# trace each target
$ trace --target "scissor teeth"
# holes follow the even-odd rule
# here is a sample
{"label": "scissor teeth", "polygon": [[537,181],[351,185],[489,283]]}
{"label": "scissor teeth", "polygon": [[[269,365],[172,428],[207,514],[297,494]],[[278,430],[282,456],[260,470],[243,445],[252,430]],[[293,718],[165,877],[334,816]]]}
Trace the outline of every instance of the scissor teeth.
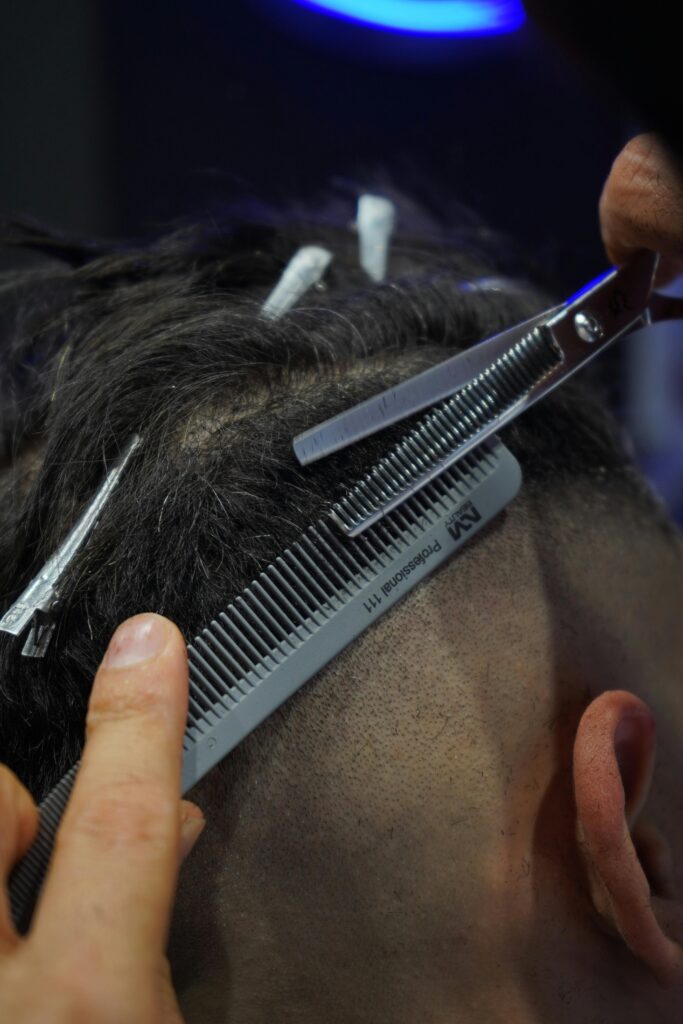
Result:
{"label": "scissor teeth", "polygon": [[497,417],[521,399],[561,363],[562,353],[546,330],[535,328],[516,343],[465,387],[433,409],[334,506],[334,519],[348,535],[356,535],[381,518],[458,460],[462,449]]}

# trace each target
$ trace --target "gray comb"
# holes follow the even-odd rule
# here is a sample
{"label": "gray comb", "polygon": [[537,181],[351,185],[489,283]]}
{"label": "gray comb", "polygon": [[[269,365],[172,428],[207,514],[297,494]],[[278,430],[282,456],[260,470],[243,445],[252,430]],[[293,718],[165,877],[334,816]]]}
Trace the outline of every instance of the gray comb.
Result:
{"label": "gray comb", "polygon": [[[190,681],[189,712],[183,747],[182,793],[188,790],[327,663],[486,524],[514,498],[522,479],[517,461],[503,445],[493,440],[441,475],[355,541],[342,536],[326,516],[316,521],[189,644]],[[53,842],[78,766],[73,767],[42,803],[38,839],[12,874],[9,886],[13,919],[21,932],[26,930],[50,859]]]}

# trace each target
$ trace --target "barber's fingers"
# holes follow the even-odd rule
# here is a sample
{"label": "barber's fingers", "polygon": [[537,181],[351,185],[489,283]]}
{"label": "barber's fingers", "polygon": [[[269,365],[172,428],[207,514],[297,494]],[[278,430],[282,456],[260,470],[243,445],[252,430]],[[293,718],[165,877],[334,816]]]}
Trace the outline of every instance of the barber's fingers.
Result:
{"label": "barber's fingers", "polygon": [[53,859],[34,921],[33,941],[66,945],[77,955],[81,949],[120,978],[157,963],[164,949],[179,860],[181,743],[187,712],[188,674],[186,649],[181,634],[171,622],[157,615],[141,615],[127,621],[117,630],[95,679],[89,707],[86,742],[81,765],[56,841]]}
{"label": "barber's fingers", "polygon": [[7,879],[15,863],[21,858],[32,842],[37,829],[38,818],[36,806],[30,794],[7,767],[0,763],[0,954],[17,943],[17,936],[11,921],[7,888]]}
{"label": "barber's fingers", "polygon": [[206,823],[202,812],[199,807],[191,802],[184,800],[180,804],[180,844],[178,854],[178,863],[182,864],[191,851],[202,832]]}
{"label": "barber's fingers", "polygon": [[662,259],[657,277],[657,284],[667,283],[683,272],[683,171],[653,134],[638,136],[630,141],[616,159],[604,188],[600,202],[600,216],[602,235],[609,259],[616,266],[623,264],[636,250],[645,248],[662,253]]}

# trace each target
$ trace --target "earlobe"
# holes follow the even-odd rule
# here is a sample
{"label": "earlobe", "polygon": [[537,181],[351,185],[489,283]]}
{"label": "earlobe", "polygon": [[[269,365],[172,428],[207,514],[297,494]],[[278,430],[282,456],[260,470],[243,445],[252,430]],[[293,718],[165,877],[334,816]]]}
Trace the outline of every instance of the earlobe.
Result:
{"label": "earlobe", "polygon": [[[634,955],[651,968],[663,984],[683,984],[683,948],[667,935],[653,909],[650,886],[631,834],[648,794],[654,766],[655,748],[655,723],[651,712],[640,699],[625,691],[607,691],[594,700],[585,711],[579,724],[574,746],[573,766],[578,840],[588,875],[593,906],[609,929],[620,936]],[[669,906],[667,917],[679,908]],[[660,865],[667,859],[662,855]]]}

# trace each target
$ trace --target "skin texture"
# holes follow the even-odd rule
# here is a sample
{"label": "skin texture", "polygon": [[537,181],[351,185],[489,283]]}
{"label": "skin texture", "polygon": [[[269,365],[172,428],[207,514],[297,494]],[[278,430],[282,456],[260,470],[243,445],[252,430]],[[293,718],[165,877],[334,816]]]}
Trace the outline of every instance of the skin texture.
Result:
{"label": "skin texture", "polygon": [[599,207],[602,236],[609,259],[615,265],[621,265],[638,249],[645,248],[660,252],[662,256],[657,279],[659,284],[663,284],[683,273],[683,182],[679,169],[657,137],[651,134],[635,136],[616,158],[602,194]]}
{"label": "skin texture", "polygon": [[[238,770],[208,780],[199,793],[212,818],[207,840],[182,884],[170,954],[187,1021],[373,1021],[573,1021],[678,1021],[683,987],[683,912],[675,898],[683,849],[678,796],[681,764],[680,562],[652,528],[578,502],[574,493],[539,517],[523,502],[453,567],[437,575],[307,688],[269,727],[276,740],[265,760],[255,742]],[[201,812],[177,798],[180,740],[185,714],[187,675],[182,639],[169,623],[164,651],[138,668],[101,667],[93,692],[84,764],[34,926],[25,940],[13,933],[6,909],[0,917],[0,1016],[25,1024],[32,1022],[180,1021],[164,951],[178,861],[201,832]],[[633,141],[616,162],[599,206],[605,244],[615,264],[643,245],[664,252],[660,281],[683,268],[680,181],[663,151],[647,136]],[[0,771],[0,868],[5,878],[33,836],[36,809],[16,779]],[[656,723],[660,724],[661,769],[654,768]]]}
{"label": "skin texture", "polygon": [[[272,729],[265,758],[254,743],[249,760],[219,783],[214,779],[197,793],[210,821],[206,836],[184,868],[169,955],[187,1021],[405,1022],[678,1021],[682,980],[678,902],[649,893],[653,861],[637,848],[629,830],[659,828],[658,841],[672,851],[671,887],[679,886],[683,836],[678,795],[681,770],[680,627],[683,599],[679,553],[671,542],[646,533],[623,512],[617,521],[568,493],[538,521],[524,502],[408,599],[308,686]],[[659,757],[653,770],[655,722],[659,732]]]}
{"label": "skin texture", "polygon": [[[0,1019],[25,1024],[73,1024],[80,1021],[172,1024],[180,1019],[164,953],[170,908],[180,859],[187,854],[203,828],[202,814],[192,803],[179,801],[180,745],[187,709],[187,665],[184,641],[175,627],[161,616],[149,615],[128,620],[117,631],[96,677],[90,702],[83,762],[56,841],[55,853],[28,936],[19,938],[12,926],[6,900],[0,914]],[[27,792],[9,771],[0,765],[0,870],[4,879],[31,842],[37,823],[36,808]]]}
{"label": "skin texture", "polygon": [[683,142],[681,138],[677,58],[665,52],[670,9],[664,4],[649,5],[646,17],[638,10],[610,0],[593,8],[576,2],[548,3],[541,0],[524,0],[524,7],[537,24],[547,31],[555,44],[566,50],[575,64],[590,70],[596,91],[614,90],[621,104],[629,103],[640,112],[642,122],[663,132],[666,146],[653,134],[642,134],[631,140],[617,156],[600,200],[600,225],[608,257],[618,267],[636,250],[644,247],[663,254],[656,283],[664,285],[683,273]]}
{"label": "skin texture", "polygon": [[[679,902],[683,833],[678,795],[683,756],[680,750],[683,586],[680,545],[624,506],[614,519],[615,496],[587,497],[577,488],[547,503],[528,494],[478,540],[368,632],[271,722],[267,745],[256,739],[238,770],[210,776],[199,790],[211,824],[181,881],[170,951],[183,1017],[189,1022],[317,1021],[342,1022],[548,1021],[678,1021],[683,987],[683,911]],[[179,818],[199,815],[193,804],[178,808],[179,743],[185,711],[187,677],[184,645],[173,625],[153,616],[162,629],[161,651],[141,664],[114,668],[110,654],[127,648],[117,635],[94,683],[84,762],[36,920],[26,940],[13,935],[6,913],[0,929],[0,1008],[7,1019],[28,1022],[179,1021],[180,1017],[163,952],[180,851]],[[0,868],[6,874],[33,834],[36,813],[25,791],[5,771],[0,788],[4,829]]]}

